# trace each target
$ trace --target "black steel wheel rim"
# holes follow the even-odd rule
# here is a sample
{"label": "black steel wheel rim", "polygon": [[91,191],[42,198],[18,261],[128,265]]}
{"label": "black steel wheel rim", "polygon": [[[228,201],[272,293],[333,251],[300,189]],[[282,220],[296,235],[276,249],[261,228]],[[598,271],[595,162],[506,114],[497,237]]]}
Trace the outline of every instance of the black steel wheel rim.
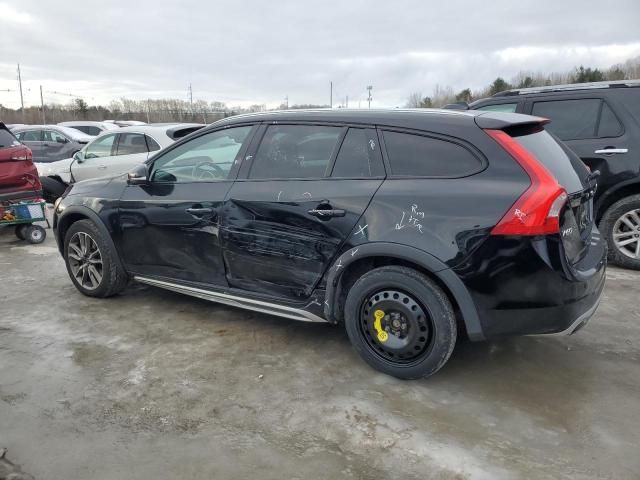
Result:
{"label": "black steel wheel rim", "polygon": [[422,360],[431,351],[433,336],[433,324],[427,310],[411,294],[395,289],[387,289],[374,292],[366,297],[362,303],[360,311],[359,327],[362,335],[370,350],[383,360],[391,364],[409,366]]}

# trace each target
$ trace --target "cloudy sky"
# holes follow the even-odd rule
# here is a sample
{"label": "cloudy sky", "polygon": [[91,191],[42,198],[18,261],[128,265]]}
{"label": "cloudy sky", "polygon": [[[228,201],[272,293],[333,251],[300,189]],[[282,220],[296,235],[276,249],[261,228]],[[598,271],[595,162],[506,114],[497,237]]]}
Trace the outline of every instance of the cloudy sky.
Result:
{"label": "cloudy sky", "polygon": [[499,75],[509,79],[520,71],[564,71],[580,64],[603,67],[640,55],[640,0],[540,0],[535,2],[451,0],[436,3],[423,0],[268,0],[198,1],[119,0],[99,1],[0,0],[0,103],[12,107],[19,106],[15,64],[21,63],[26,105],[39,104],[39,85],[43,85],[46,102],[66,103],[72,98],[62,93],[80,95],[91,104],[105,104],[121,95],[136,99],[170,97],[187,99],[188,84],[192,83],[194,99],[219,100],[233,106],[261,103],[277,107],[288,95],[290,103],[329,103],[329,82],[334,82],[334,104],[349,95],[351,108],[366,104],[366,85],[373,85],[374,106],[391,107],[404,104],[409,93],[416,91],[429,95],[436,84],[452,86],[455,90],[484,87]]}

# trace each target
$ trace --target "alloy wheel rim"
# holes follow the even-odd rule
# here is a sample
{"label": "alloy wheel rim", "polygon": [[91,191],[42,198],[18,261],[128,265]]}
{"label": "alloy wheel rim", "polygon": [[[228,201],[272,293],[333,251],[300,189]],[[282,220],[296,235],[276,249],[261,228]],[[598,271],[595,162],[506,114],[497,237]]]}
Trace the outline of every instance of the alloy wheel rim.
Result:
{"label": "alloy wheel rim", "polygon": [[616,220],[613,230],[613,238],[616,248],[622,253],[628,257],[635,259],[640,259],[640,209],[635,209],[625,213]]}
{"label": "alloy wheel rim", "polygon": [[376,292],[370,295],[363,301],[360,313],[360,329],[364,339],[371,350],[379,357],[386,362],[407,366],[419,362],[432,347],[433,329],[430,317],[422,305],[410,295],[398,290],[388,289]]}
{"label": "alloy wheel rim", "polygon": [[103,276],[103,264],[101,252],[95,240],[88,234],[84,232],[78,232],[71,237],[68,246],[67,255],[70,268],[73,276],[78,283],[84,288],[88,290],[95,290],[101,284]]}

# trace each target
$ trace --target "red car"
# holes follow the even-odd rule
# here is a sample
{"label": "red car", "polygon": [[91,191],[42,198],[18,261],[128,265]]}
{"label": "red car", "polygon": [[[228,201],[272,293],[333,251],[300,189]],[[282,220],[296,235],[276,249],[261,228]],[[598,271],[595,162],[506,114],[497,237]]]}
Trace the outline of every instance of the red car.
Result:
{"label": "red car", "polygon": [[42,194],[42,188],[36,168],[32,161],[32,153],[30,149],[19,142],[10,130],[6,127],[4,123],[0,122],[0,202],[5,201],[12,201],[40,197]]}

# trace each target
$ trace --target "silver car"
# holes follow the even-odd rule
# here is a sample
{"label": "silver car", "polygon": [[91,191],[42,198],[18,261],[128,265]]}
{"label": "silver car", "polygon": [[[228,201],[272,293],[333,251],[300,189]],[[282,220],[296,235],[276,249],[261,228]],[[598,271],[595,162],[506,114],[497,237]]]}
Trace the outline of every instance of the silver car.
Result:
{"label": "silver car", "polygon": [[88,135],[95,136],[99,135],[105,131],[110,130],[116,130],[119,128],[116,124],[108,122],[92,121],[69,121],[57,123],[59,126],[63,126],[76,129]]}
{"label": "silver car", "polygon": [[72,157],[52,163],[45,164],[35,163],[43,185],[45,200],[52,201],[61,195],[69,184],[83,180],[102,177],[115,176],[127,172],[137,165],[144,162],[155,152],[170,145],[179,139],[203,127],[203,124],[170,123],[166,124],[132,126],[104,132],[89,143]]}
{"label": "silver car", "polygon": [[32,152],[34,162],[52,162],[73,156],[77,152],[79,151],[94,138],[78,130],[62,126],[54,125],[29,125],[12,128],[12,131],[18,140],[30,148]]}

